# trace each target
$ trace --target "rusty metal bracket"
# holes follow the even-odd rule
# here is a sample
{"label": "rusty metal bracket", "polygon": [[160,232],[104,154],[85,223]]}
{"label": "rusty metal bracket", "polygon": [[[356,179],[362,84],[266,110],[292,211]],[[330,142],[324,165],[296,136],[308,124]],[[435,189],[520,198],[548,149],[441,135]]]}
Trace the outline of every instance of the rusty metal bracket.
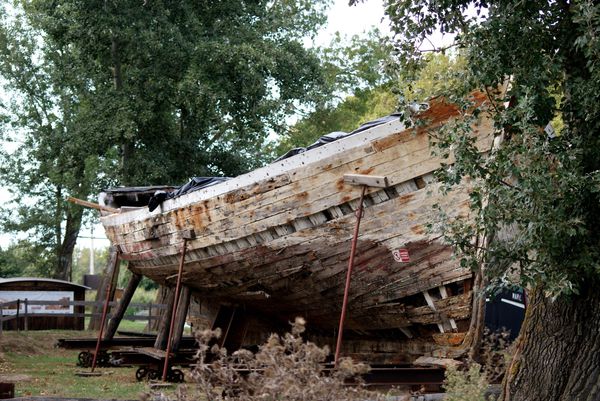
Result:
{"label": "rusty metal bracket", "polygon": [[352,240],[345,285],[344,294],[337,338],[334,363],[336,369],[338,366],[342,343],[344,326],[346,315],[352,272],[354,264],[354,258],[356,253],[357,243],[361,220],[363,215],[363,203],[367,187],[368,186],[384,188],[389,185],[387,177],[381,176],[373,176],[357,174],[344,174],[344,182],[355,185],[361,185],[362,187],[358,208],[356,211],[356,222]]}

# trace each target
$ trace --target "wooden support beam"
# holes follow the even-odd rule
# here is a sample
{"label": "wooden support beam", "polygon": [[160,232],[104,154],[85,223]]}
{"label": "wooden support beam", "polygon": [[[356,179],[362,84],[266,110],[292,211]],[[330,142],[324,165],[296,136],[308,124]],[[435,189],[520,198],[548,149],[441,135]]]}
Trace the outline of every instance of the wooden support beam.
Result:
{"label": "wooden support beam", "polygon": [[[174,297],[171,320],[167,338],[167,344],[165,350],[167,351],[163,366],[162,380],[164,383],[167,379],[169,366],[170,353],[172,348],[172,339],[174,331],[175,321],[178,310],[181,292],[181,288],[183,269],[187,248],[188,239],[184,239],[180,259],[175,290]],[[187,313],[187,309],[184,313]]]}
{"label": "wooden support beam", "polygon": [[386,188],[385,187],[389,186],[387,177],[383,176],[377,176],[358,174],[343,174],[344,182],[354,185],[362,185],[372,187]]}
{"label": "wooden support beam", "polygon": [[92,309],[93,316],[92,316],[88,325],[88,330],[99,330],[101,323],[102,306],[100,306],[100,301],[104,301],[107,292],[107,288],[111,288],[108,294],[109,300],[113,300],[117,283],[119,271],[119,263],[117,263],[118,255],[118,249],[114,246],[109,246],[109,255],[101,283],[97,291],[96,300],[98,302],[98,306],[94,306]]}
{"label": "wooden support beam", "polygon": [[171,352],[174,352],[178,350],[180,345],[183,334],[186,319],[190,303],[191,295],[191,289],[187,286],[183,286],[181,290],[179,301],[176,312],[172,339],[171,346]]}
{"label": "wooden support beam", "polygon": [[109,284],[106,290],[106,294],[102,314],[98,336],[95,350],[92,361],[91,372],[93,373],[95,369],[98,355],[99,353],[102,337],[107,314],[110,301],[112,299],[111,290],[114,295],[114,289],[112,283],[116,283],[118,278],[119,267],[120,257],[120,253],[117,251],[114,260],[114,264],[112,270],[112,275],[108,282]]}
{"label": "wooden support beam", "polygon": [[126,287],[113,315],[108,324],[103,339],[106,340],[112,340],[131,300],[142,278],[141,274],[132,273]]}
{"label": "wooden support beam", "polygon": [[405,327],[400,327],[400,332],[401,330],[403,334],[407,336],[407,338],[412,339],[413,337],[413,336],[409,328]]}
{"label": "wooden support beam", "polygon": [[158,349],[165,350],[167,345],[168,339],[168,334],[170,326],[171,318],[173,307],[175,292],[174,288],[168,287],[167,292],[164,303],[168,306],[167,307],[162,316],[159,324],[157,336],[155,341],[154,348]]}
{"label": "wooden support beam", "polygon": [[[448,298],[448,294],[445,285],[443,285],[439,287],[440,294],[442,298],[443,299],[444,299]],[[453,331],[458,331],[458,328],[456,323],[454,319],[450,318],[449,321],[451,327]]]}
{"label": "wooden support beam", "polygon": [[120,211],[121,210],[101,205],[91,202],[72,197],[68,197],[67,200],[72,203],[82,206],[108,212],[111,213],[119,213]]}
{"label": "wooden support beam", "polygon": [[[430,291],[426,290],[422,292],[428,305],[433,311],[436,311],[436,308],[433,299],[429,293],[429,292]],[[443,324],[439,323],[437,323],[438,328],[442,334],[443,333],[445,332],[444,329]]]}

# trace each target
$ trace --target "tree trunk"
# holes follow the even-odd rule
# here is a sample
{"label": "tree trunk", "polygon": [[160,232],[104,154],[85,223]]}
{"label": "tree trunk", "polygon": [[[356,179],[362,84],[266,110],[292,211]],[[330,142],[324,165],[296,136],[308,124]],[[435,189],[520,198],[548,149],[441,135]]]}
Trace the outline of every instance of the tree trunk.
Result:
{"label": "tree trunk", "polygon": [[508,369],[504,383],[501,401],[531,401],[536,400],[571,401],[598,401],[600,397],[600,284],[588,282],[579,295],[570,298],[562,297],[554,301],[545,297],[541,288],[530,293],[530,301],[523,326],[517,344],[517,350]]}
{"label": "tree trunk", "polygon": [[[121,184],[127,186],[133,185],[132,178],[133,173],[130,165],[134,152],[134,144],[132,139],[123,136],[121,146]],[[117,38],[113,37],[111,41],[111,56],[112,62],[113,84],[116,92],[122,92],[123,88],[123,80],[120,53],[120,44]]]}
{"label": "tree trunk", "polygon": [[67,212],[65,229],[64,233],[64,237],[57,253],[58,253],[57,269],[55,275],[57,279],[72,281],[72,268],[73,254],[77,239],[80,230],[83,211],[81,208],[76,208],[75,210]]}

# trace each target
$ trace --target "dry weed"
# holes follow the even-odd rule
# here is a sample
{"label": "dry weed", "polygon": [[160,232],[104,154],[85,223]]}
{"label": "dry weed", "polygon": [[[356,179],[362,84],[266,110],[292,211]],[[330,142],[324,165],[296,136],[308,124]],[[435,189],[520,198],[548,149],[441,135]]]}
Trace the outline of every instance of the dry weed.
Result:
{"label": "dry weed", "polygon": [[349,359],[342,360],[338,369],[327,372],[324,365],[330,349],[302,340],[302,334],[305,330],[305,320],[298,318],[293,322],[291,332],[281,336],[274,333],[256,354],[246,350],[240,350],[229,355],[225,349],[214,345],[208,345],[221,333],[208,330],[196,333],[199,345],[196,364],[192,374],[194,384],[180,389],[178,396],[179,400],[189,400],[199,398],[214,401],[234,400],[239,401],[250,401],[301,400],[305,401],[350,400],[383,400],[383,395],[368,391],[360,385],[352,386],[343,385],[345,380],[351,378],[357,380],[359,374],[368,371],[368,365],[356,363]]}
{"label": "dry weed", "polygon": [[446,378],[444,382],[444,387],[446,392],[445,401],[486,401],[485,394],[488,387],[484,372],[481,371],[481,366],[475,363],[471,363],[467,371],[463,371],[451,366],[445,371]]}
{"label": "dry weed", "polygon": [[491,383],[501,383],[511,354],[510,332],[505,329],[493,332],[485,328],[480,352],[483,369],[487,380]]}

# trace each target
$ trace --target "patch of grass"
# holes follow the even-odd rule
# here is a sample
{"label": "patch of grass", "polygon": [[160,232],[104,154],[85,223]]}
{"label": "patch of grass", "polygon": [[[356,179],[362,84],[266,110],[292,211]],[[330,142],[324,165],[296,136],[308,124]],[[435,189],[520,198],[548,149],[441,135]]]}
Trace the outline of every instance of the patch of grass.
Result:
{"label": "patch of grass", "polygon": [[67,350],[54,348],[54,344],[59,337],[71,337],[94,336],[92,332],[51,331],[33,332],[4,332],[0,339],[0,349],[3,353],[3,357],[0,361],[0,375],[24,375],[31,376],[30,380],[16,382],[15,387],[15,396],[19,397],[32,396],[116,399],[139,399],[141,394],[148,391],[147,383],[136,381],[135,376],[136,367],[108,368],[97,368],[96,371],[107,374],[96,377],[79,377],[74,375],[78,371],[90,371],[76,366],[78,350]]}
{"label": "patch of grass", "polygon": [[144,332],[147,324],[147,321],[143,320],[134,320],[134,321],[123,318],[120,323],[118,329],[119,330],[125,331],[140,332]]}

